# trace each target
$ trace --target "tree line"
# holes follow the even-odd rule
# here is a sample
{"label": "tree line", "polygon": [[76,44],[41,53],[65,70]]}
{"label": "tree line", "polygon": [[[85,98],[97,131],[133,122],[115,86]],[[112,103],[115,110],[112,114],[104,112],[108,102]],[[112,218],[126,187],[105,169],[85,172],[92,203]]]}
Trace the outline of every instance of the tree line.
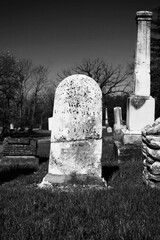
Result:
{"label": "tree line", "polygon": [[8,131],[11,123],[16,128],[20,128],[22,131],[26,126],[30,129],[36,126],[46,124],[47,118],[51,115],[54,97],[54,89],[49,82],[48,76],[49,70],[45,67],[41,65],[37,66],[34,65],[31,60],[22,59],[18,59],[9,52],[5,53],[0,53],[0,122],[7,132]]}
{"label": "tree line", "polygon": [[[48,76],[49,72],[48,68],[41,65],[37,66],[34,65],[31,60],[23,59],[18,59],[9,52],[5,53],[0,53],[0,124],[4,127],[5,131],[9,131],[10,125],[13,124],[14,128],[23,130],[27,126],[31,131],[33,127],[48,128],[48,118],[52,116],[54,99],[55,87],[56,89],[55,82],[50,81]],[[131,72],[129,68],[125,70],[120,66],[114,67],[104,62],[104,60],[98,58],[96,59],[84,59],[81,64],[74,67],[67,71],[62,71],[62,73],[57,75],[57,82],[59,82],[69,75],[76,73],[84,74],[93,78],[99,85],[102,90],[103,96],[103,104],[106,105],[107,99],[110,103],[110,106],[113,106],[110,101],[117,93],[122,94],[129,92]]]}

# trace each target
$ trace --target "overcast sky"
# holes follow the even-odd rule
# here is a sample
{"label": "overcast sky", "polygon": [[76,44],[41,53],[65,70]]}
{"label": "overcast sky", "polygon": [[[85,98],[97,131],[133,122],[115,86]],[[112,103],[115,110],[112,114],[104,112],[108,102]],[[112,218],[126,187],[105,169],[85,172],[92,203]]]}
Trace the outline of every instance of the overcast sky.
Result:
{"label": "overcast sky", "polygon": [[89,1],[85,0],[78,1],[62,0],[31,0],[2,0],[0,8],[0,51],[3,52],[9,51],[17,57],[22,58],[30,59],[36,64],[41,64],[49,68],[51,72],[50,77],[54,79],[57,73],[72,66],[79,63],[85,58],[89,58],[93,59],[98,57],[103,59],[110,64],[116,65],[120,64],[125,65],[133,60],[136,40],[136,27],[135,16],[137,11],[142,10],[148,10],[150,11],[156,7],[160,6],[159,0],[121,0]]}

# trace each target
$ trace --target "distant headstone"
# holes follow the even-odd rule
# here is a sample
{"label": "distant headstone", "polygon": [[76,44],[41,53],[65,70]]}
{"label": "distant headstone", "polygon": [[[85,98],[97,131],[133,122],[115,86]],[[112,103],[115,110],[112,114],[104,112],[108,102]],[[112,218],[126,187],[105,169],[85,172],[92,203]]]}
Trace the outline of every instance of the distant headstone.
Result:
{"label": "distant headstone", "polygon": [[122,128],[122,111],[121,107],[114,107],[114,123],[115,121],[114,126],[114,131],[118,133]]}
{"label": "distant headstone", "polygon": [[111,127],[107,127],[107,133],[112,133],[112,128]]}
{"label": "distant headstone", "polygon": [[10,130],[14,130],[14,126],[12,122],[10,125]]}
{"label": "distant headstone", "polygon": [[108,111],[106,107],[105,110],[105,125],[108,126],[109,125],[108,118]]}
{"label": "distant headstone", "polygon": [[8,137],[4,139],[3,144],[3,157],[0,161],[0,165],[14,166],[28,167],[32,167],[37,169],[39,165],[39,159],[37,156],[37,140],[32,138],[22,138],[24,137],[18,138]]}
{"label": "distant headstone", "polygon": [[72,173],[74,173],[78,176],[93,176],[99,178],[101,177],[101,165],[102,143],[102,93],[98,84],[91,78],[87,76],[76,74],[78,75],[73,75],[66,78],[59,84],[56,90],[54,104],[53,116],[50,120],[49,127],[51,131],[51,146],[48,173],[43,180],[52,183],[62,183],[68,181],[71,177]]}

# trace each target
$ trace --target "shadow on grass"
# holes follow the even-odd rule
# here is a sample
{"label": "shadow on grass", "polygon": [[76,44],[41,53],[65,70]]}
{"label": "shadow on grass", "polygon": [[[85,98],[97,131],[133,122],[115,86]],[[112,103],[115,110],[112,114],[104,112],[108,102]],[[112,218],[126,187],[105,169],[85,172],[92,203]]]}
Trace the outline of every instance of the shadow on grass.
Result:
{"label": "shadow on grass", "polygon": [[[21,175],[25,176],[33,174],[34,172],[38,172],[39,169],[35,168],[37,167],[25,165],[23,166],[17,165],[15,166],[0,166],[0,184],[2,184],[6,182],[9,182],[17,178],[18,177],[23,176]],[[48,161],[48,158],[39,158],[39,167]]]}
{"label": "shadow on grass", "polygon": [[39,164],[41,164],[46,162],[50,159],[47,157],[40,157],[39,160]]}
{"label": "shadow on grass", "polygon": [[[16,165],[18,166],[10,166],[4,167],[0,169],[0,184],[14,180],[16,178],[21,176],[22,175],[28,175],[32,174],[37,171],[41,171],[38,169],[38,170],[32,166],[20,166]],[[109,164],[105,166],[102,166],[102,177],[108,182],[114,179],[114,178],[120,170],[118,165],[113,165]],[[39,161],[40,166],[44,164],[48,166],[48,162],[47,164],[48,158],[40,158]]]}
{"label": "shadow on grass", "polygon": [[120,171],[118,170],[120,170],[118,165],[105,165],[107,166],[102,166],[102,176],[107,182],[108,184],[109,180],[111,180],[118,174],[116,173]]}
{"label": "shadow on grass", "polygon": [[33,168],[29,167],[24,167],[16,166],[12,166],[1,170],[0,173],[0,184],[3,184],[4,182],[8,182],[22,175],[28,175],[33,173],[36,169],[32,167]]}

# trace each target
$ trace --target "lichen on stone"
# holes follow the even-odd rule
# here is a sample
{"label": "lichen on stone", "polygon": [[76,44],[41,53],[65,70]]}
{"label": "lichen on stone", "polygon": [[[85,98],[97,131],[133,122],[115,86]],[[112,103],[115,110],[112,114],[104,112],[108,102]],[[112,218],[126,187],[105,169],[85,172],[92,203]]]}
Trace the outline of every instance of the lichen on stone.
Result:
{"label": "lichen on stone", "polygon": [[102,142],[102,93],[98,84],[90,77],[83,75],[72,75],[63,80],[59,85],[56,90],[54,102],[53,120],[52,127],[53,125],[51,136],[51,144],[49,166],[49,174],[57,175],[58,169],[64,174],[61,175],[69,176],[72,172],[76,171],[76,173],[82,175],[86,174],[92,177],[94,175],[100,179],[101,177],[101,166]]}

